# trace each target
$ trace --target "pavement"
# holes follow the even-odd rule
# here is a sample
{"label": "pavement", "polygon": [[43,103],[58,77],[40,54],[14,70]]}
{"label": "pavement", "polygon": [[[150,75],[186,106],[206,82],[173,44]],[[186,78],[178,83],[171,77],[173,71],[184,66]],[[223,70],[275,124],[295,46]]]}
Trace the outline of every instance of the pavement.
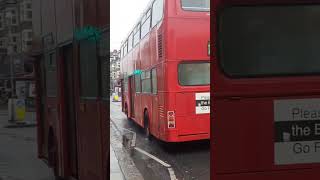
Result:
{"label": "pavement", "polygon": [[110,137],[111,135],[110,144],[110,176],[110,180],[144,180],[144,178],[140,172],[137,168],[136,165],[131,157],[131,151],[125,147],[123,146],[122,137],[123,134],[117,127],[116,128],[112,122],[110,124]]}
{"label": "pavement", "polygon": [[8,123],[8,113],[6,109],[2,107],[0,110],[0,180],[53,180],[55,179],[51,169],[47,167],[45,163],[37,157],[37,142],[36,129],[35,127],[23,128],[4,128]]}
{"label": "pavement", "polygon": [[124,175],[121,169],[117,158],[115,154],[114,150],[110,144],[110,179],[113,180],[125,180]]}

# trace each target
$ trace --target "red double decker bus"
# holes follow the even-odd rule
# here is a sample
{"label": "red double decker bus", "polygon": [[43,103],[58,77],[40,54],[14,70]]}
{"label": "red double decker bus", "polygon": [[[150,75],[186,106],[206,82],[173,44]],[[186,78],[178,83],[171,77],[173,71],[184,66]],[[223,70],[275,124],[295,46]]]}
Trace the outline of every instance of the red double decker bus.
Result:
{"label": "red double decker bus", "polygon": [[33,2],[33,11],[34,17],[42,17],[34,19],[33,26],[34,40],[32,54],[35,59],[36,95],[38,158],[44,161],[53,171],[55,179],[66,180],[105,180],[110,179],[109,142],[109,101],[109,54],[109,16],[107,12],[109,4],[106,0],[79,1],[62,1],[42,0]]}
{"label": "red double decker bus", "polygon": [[122,109],[127,115],[130,118],[144,128],[148,137],[153,136],[165,142],[178,142],[205,139],[209,139],[210,135],[210,124],[209,120],[210,110],[210,58],[209,54],[210,22],[210,0],[153,0],[149,4],[136,25],[123,42],[121,49],[121,70],[123,78],[123,96]]}
{"label": "red double decker bus", "polygon": [[319,179],[320,161],[320,137],[319,131],[320,123],[319,119],[320,105],[320,68],[319,53],[320,29],[320,1],[302,0],[266,0],[262,1],[254,0],[214,0],[213,28],[214,52],[212,62],[213,106],[212,134],[211,153],[212,180],[282,180],[286,179],[295,180],[303,179],[314,180]]}

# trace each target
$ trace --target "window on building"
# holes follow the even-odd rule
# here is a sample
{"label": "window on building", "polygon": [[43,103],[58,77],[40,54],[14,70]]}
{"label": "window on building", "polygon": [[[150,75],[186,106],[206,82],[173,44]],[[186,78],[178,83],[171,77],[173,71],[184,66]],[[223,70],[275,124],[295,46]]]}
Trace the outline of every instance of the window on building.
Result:
{"label": "window on building", "polygon": [[27,3],[26,5],[26,9],[30,9],[31,11],[32,7],[31,3]]}
{"label": "window on building", "polygon": [[151,93],[151,78],[150,71],[144,71],[143,73],[142,71],[141,78],[142,92],[145,93]]}
{"label": "window on building", "polygon": [[33,72],[34,71],[33,64],[31,63],[25,63],[24,65],[24,69],[25,73],[29,73],[28,74]]}
{"label": "window on building", "polygon": [[151,10],[149,10],[146,14],[142,20],[141,34],[141,38],[145,37],[148,33],[150,31],[151,15]]}
{"label": "window on building", "polygon": [[164,2],[163,0],[156,0],[153,5],[152,10],[152,27],[153,27],[161,20],[163,16],[163,12]]}
{"label": "window on building", "polygon": [[17,52],[18,48],[17,49],[17,45],[14,45],[13,47],[13,51],[16,52]]}
{"label": "window on building", "polygon": [[33,32],[28,32],[28,38],[31,39],[32,39],[33,35]]}
{"label": "window on building", "polygon": [[27,19],[30,19],[28,20],[32,19],[32,11],[26,11],[27,15]]}
{"label": "window on building", "polygon": [[17,25],[17,20],[16,16],[13,16],[12,19],[11,23],[13,24],[11,25]]}
{"label": "window on building", "polygon": [[1,12],[0,17],[0,29],[3,29],[4,27],[4,20],[3,16],[4,16]]}
{"label": "window on building", "polygon": [[153,94],[157,94],[158,89],[157,82],[157,72],[155,67],[153,70],[152,68],[151,74],[152,72],[151,76],[152,80],[152,92]]}

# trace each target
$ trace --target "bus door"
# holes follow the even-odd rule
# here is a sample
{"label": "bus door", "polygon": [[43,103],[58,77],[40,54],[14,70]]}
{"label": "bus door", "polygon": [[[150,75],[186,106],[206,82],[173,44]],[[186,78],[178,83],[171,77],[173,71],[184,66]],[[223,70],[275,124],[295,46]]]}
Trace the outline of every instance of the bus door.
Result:
{"label": "bus door", "polygon": [[253,4],[255,1],[245,1],[253,3],[251,4],[232,5],[228,0],[228,6],[221,0],[216,5],[213,16],[216,22],[213,36],[216,47],[216,54],[213,58],[211,75],[213,97],[211,158],[212,180],[233,180],[237,179],[256,180],[298,180],[303,179],[314,180],[319,179],[320,173],[320,84],[320,53],[315,53],[319,46],[320,38],[319,34],[320,30],[320,4],[308,4],[306,0],[303,4],[287,4],[276,1],[269,4],[265,1]]}
{"label": "bus door", "polygon": [[98,51],[99,49],[99,57],[100,77],[100,87],[101,103],[100,109],[101,113],[100,119],[101,125],[100,127],[102,132],[101,134],[102,136],[102,153],[101,160],[103,165],[102,174],[103,180],[107,180],[109,176],[110,172],[110,160],[109,156],[110,142],[110,105],[109,82],[110,69],[109,64],[108,53],[109,55],[109,49],[108,45],[109,43],[110,31],[105,30],[102,34],[102,38],[99,42]]}
{"label": "bus door", "polygon": [[159,111],[158,93],[157,70],[157,68],[153,68],[151,71],[151,76],[152,92],[153,96],[152,97],[152,113],[151,111],[152,117],[152,126],[150,127],[152,132],[154,132],[155,136],[158,137],[160,136],[160,128]]}
{"label": "bus door", "polygon": [[68,161],[71,172],[72,177],[77,177],[78,175],[78,170],[77,163],[78,165],[77,150],[77,144],[76,121],[75,101],[74,90],[75,92],[74,85],[74,65],[73,56],[72,52],[73,50],[71,45],[64,47],[62,51],[63,66],[64,72],[64,94],[65,98],[64,99],[65,115],[66,139],[67,143]]}
{"label": "bus door", "polygon": [[61,148],[60,139],[61,141],[60,130],[60,119],[58,114],[61,108],[58,105],[58,98],[59,94],[58,90],[61,85],[58,82],[58,71],[57,69],[58,65],[55,51],[50,52],[46,52],[44,57],[45,65],[45,91],[46,99],[41,102],[45,103],[45,110],[46,114],[45,120],[44,126],[48,125],[44,130],[45,134],[48,133],[48,137],[44,137],[48,140],[46,149],[47,149],[49,167],[50,166],[54,168],[55,173],[59,174],[61,165],[59,159],[61,159],[61,151],[60,146]]}
{"label": "bus door", "polygon": [[133,117],[134,119],[135,115],[135,97],[136,93],[135,88],[135,76],[130,76],[129,79],[129,94],[128,92],[130,103],[130,117]]}
{"label": "bus door", "polygon": [[122,111],[123,113],[125,111],[124,106],[125,108],[125,104],[124,91],[125,91],[124,86],[124,79],[122,79],[120,80],[121,88],[121,105]]}
{"label": "bus door", "polygon": [[46,118],[46,88],[46,78],[45,73],[46,75],[46,69],[45,62],[43,57],[37,57],[37,59],[35,67],[36,73],[36,77],[40,77],[37,80],[36,84],[37,94],[37,103],[36,101],[37,107],[37,122],[38,126],[37,128],[38,152],[38,156],[41,158],[49,160],[48,159],[48,136],[49,126],[48,122]]}
{"label": "bus door", "polygon": [[102,163],[103,159],[101,157],[102,152],[101,125],[101,106],[99,94],[99,81],[100,77],[99,72],[100,72],[98,64],[97,51],[97,43],[93,40],[89,39],[80,41],[79,55],[80,65],[80,90],[79,109],[77,123],[78,145],[79,175],[79,179],[91,179],[102,180]]}

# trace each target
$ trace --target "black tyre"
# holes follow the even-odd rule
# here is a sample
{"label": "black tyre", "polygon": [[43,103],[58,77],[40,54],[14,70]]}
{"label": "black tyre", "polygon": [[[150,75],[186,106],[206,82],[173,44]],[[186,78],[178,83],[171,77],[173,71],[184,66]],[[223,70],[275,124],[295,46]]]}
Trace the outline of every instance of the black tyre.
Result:
{"label": "black tyre", "polygon": [[132,119],[129,118],[127,105],[125,105],[125,113],[128,121],[129,120],[130,121]]}
{"label": "black tyre", "polygon": [[145,112],[144,117],[144,129],[145,135],[150,141],[152,137],[152,136],[150,132],[150,125],[149,120],[150,120],[147,112]]}

